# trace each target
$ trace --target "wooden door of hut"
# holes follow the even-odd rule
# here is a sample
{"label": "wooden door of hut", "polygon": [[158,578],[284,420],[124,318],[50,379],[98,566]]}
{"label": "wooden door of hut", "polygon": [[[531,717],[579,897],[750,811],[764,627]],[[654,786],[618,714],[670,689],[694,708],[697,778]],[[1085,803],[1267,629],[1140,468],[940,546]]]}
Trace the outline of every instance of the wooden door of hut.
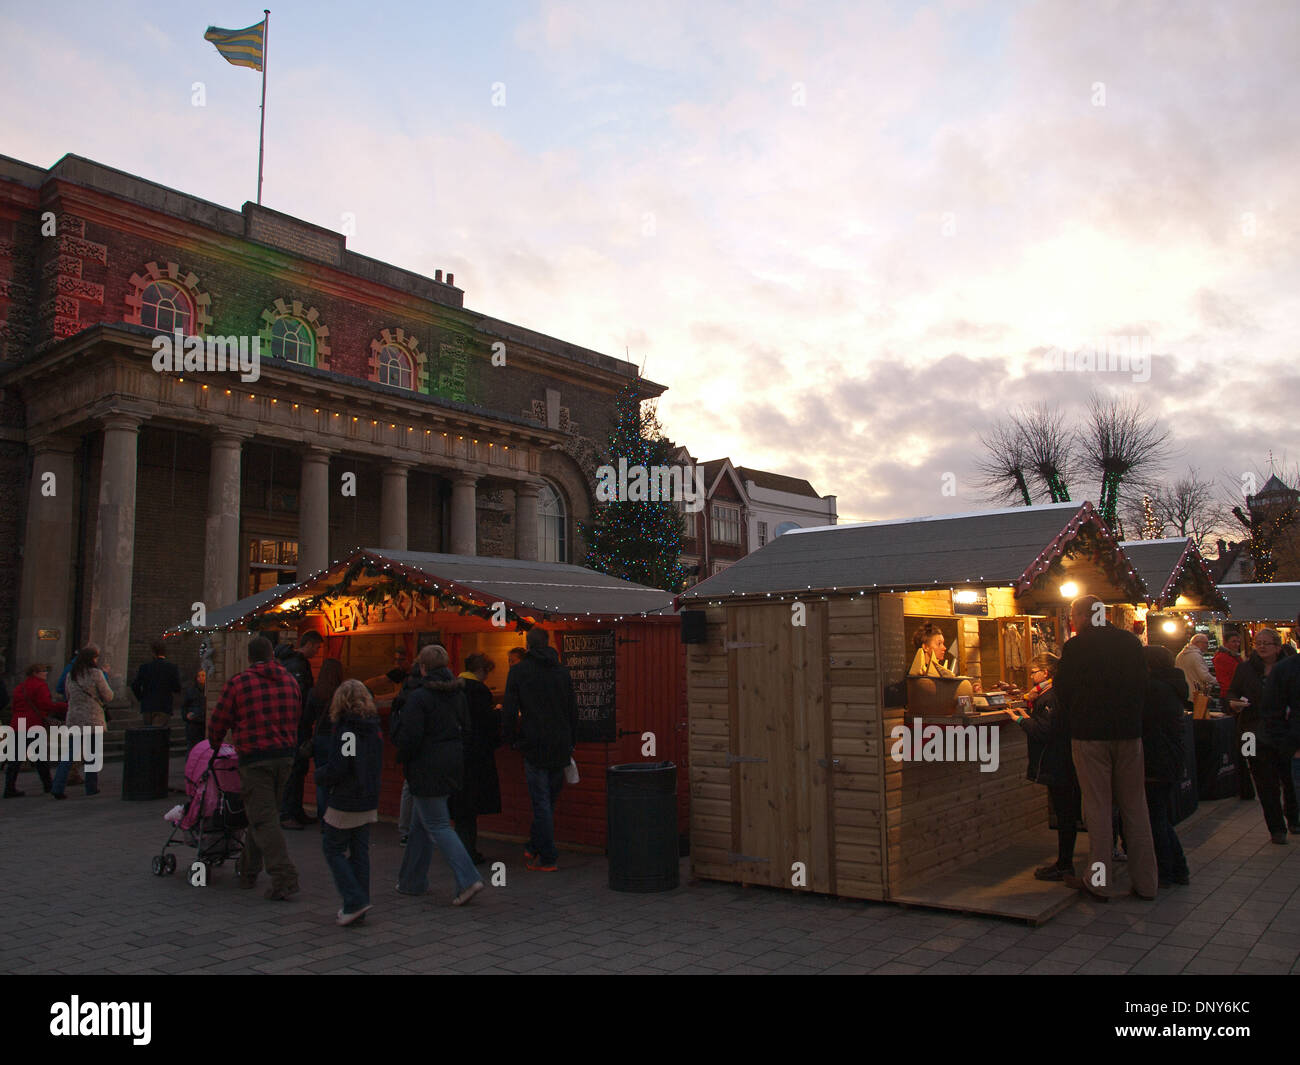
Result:
{"label": "wooden door of hut", "polygon": [[825,604],[806,604],[802,618],[793,617],[790,605],[761,606],[747,611],[729,611],[727,626],[728,675],[734,744],[726,759],[734,768],[731,780],[733,795],[733,862],[745,869],[745,881],[831,893],[835,891],[830,817],[832,761],[828,740],[829,678],[821,666],[827,620]]}

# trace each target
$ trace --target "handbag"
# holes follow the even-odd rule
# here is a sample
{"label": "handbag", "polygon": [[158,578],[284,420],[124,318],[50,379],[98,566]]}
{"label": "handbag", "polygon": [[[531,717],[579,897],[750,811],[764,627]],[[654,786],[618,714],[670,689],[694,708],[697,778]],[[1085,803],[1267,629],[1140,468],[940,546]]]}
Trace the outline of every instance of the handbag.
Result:
{"label": "handbag", "polygon": [[1193,695],[1193,715],[1196,720],[1205,719],[1208,715],[1209,695],[1206,693],[1199,691]]}

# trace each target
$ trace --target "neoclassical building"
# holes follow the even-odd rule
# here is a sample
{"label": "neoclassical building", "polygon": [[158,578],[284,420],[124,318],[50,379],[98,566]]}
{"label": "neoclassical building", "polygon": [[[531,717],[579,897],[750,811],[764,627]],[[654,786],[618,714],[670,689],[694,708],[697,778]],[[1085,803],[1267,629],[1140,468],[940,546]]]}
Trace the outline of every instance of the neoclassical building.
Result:
{"label": "neoclassical building", "polygon": [[[76,645],[97,641],[117,676],[144,658],[149,640],[191,614],[195,602],[214,609],[277,583],[301,577],[362,546],[582,562],[576,522],[589,514],[597,466],[620,390],[634,381],[644,399],[664,392],[629,364],[466,308],[452,274],[423,276],[350,252],[342,235],[251,203],[234,211],[70,154],[47,170],[0,155],[0,649],[7,674],[34,660],[62,662]],[[188,338],[258,341],[261,374],[155,368],[155,338],[177,332]]]}

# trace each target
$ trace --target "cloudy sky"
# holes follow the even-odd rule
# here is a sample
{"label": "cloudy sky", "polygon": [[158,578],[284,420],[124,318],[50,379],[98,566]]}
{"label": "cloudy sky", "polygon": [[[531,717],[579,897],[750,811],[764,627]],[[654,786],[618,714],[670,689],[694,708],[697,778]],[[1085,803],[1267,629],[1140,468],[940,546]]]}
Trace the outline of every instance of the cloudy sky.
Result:
{"label": "cloudy sky", "polygon": [[[1300,6],[1290,2],[796,3],[343,3],[275,1],[270,38],[265,204],[334,229],[355,215],[352,249],[425,273],[452,269],[470,307],[636,362],[670,389],[659,408],[666,431],[698,455],[810,478],[819,492],[838,494],[841,521],[936,513],[984,506],[974,478],[978,431],[1010,406],[1047,399],[1080,417],[1090,390],[1142,401],[1174,434],[1173,474],[1193,465],[1226,481],[1267,465],[1269,450],[1294,463],[1300,309],[1300,111],[1296,107]],[[0,9],[6,61],[0,72],[0,152],[46,166],[72,151],[234,208],[255,196],[259,75],[225,63],[201,36],[209,23],[234,29],[258,21],[261,9],[224,0],[195,4],[57,3]],[[1105,336],[1142,337],[1154,355],[1149,375],[1048,370],[1043,351]],[[1073,495],[1097,498],[1090,482]]]}

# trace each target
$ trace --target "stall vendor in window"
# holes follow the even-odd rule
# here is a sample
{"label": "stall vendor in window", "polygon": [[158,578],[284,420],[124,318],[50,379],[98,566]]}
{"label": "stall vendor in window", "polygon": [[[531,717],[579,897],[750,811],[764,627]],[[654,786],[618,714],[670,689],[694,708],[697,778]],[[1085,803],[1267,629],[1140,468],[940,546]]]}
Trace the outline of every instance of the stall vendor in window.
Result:
{"label": "stall vendor in window", "polygon": [[944,666],[946,655],[945,639],[941,630],[932,623],[926,622],[916,629],[913,635],[913,644],[917,649],[908,674],[910,676],[953,677],[956,675]]}

